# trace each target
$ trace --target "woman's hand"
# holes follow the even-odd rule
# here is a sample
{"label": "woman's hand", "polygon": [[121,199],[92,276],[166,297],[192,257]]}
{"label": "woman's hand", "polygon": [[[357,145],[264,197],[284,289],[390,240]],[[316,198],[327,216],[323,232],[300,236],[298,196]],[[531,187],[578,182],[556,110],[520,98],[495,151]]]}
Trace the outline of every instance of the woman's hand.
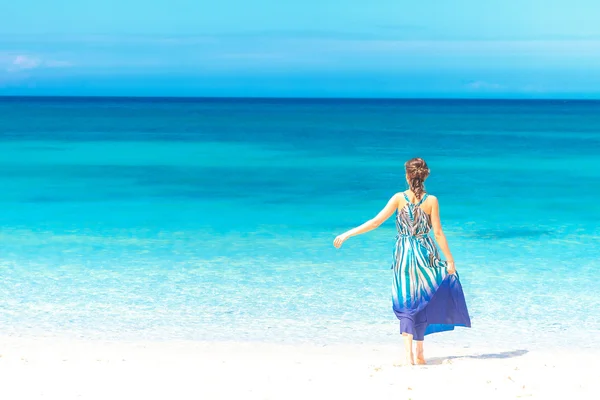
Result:
{"label": "woman's hand", "polygon": [[454,261],[448,261],[447,264],[447,272],[450,274],[454,274],[456,273],[456,269]]}
{"label": "woman's hand", "polygon": [[333,243],[336,248],[340,248],[344,242],[348,239],[348,235],[345,233],[336,237]]}

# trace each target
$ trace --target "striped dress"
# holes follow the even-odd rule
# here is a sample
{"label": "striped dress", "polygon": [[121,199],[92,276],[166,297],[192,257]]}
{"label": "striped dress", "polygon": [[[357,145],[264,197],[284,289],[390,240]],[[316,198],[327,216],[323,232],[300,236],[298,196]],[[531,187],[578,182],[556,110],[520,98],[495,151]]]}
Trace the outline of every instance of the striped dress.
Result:
{"label": "striped dress", "polygon": [[412,334],[415,340],[423,340],[425,335],[436,332],[453,330],[455,326],[471,327],[470,320],[462,288],[457,274],[452,275],[447,272],[446,262],[441,260],[439,252],[430,234],[432,224],[430,216],[419,206],[428,198],[427,193],[416,205],[404,194],[407,204],[396,212],[396,225],[398,232],[394,251],[392,299],[394,312],[400,321],[400,332]]}

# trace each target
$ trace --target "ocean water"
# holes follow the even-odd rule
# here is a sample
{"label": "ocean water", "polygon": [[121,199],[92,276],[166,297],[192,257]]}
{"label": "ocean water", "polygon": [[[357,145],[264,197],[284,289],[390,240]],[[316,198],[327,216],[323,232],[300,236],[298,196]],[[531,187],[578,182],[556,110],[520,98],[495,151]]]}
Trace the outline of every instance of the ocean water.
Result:
{"label": "ocean water", "polygon": [[331,246],[334,236],[373,217],[394,193],[405,189],[402,164],[417,155],[426,159],[432,171],[426,189],[440,199],[442,221],[461,277],[474,327],[431,336],[425,340],[446,345],[509,348],[596,347],[600,345],[600,297],[598,292],[600,237],[600,102],[546,101],[106,99],[0,98],[0,335],[59,336],[111,340],[172,340],[261,341],[284,343],[399,343],[398,323],[391,309],[391,265],[395,231],[393,217],[377,230],[349,240],[340,251]]}

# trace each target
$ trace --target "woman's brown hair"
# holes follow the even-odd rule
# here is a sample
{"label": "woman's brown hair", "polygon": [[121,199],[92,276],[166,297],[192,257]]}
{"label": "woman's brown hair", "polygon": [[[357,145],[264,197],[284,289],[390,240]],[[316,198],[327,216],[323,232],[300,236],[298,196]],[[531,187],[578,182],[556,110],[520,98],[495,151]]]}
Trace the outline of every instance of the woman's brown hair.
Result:
{"label": "woman's brown hair", "polygon": [[426,163],[423,159],[419,158],[415,158],[408,160],[405,164],[405,168],[408,180],[409,186],[411,190],[419,201],[425,193],[425,187],[424,183],[425,179],[430,175],[430,171]]}

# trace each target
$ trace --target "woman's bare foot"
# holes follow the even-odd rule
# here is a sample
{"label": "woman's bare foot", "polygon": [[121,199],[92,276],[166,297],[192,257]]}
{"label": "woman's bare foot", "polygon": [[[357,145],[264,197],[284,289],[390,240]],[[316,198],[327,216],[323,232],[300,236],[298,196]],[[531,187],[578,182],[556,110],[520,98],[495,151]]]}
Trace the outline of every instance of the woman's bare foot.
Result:
{"label": "woman's bare foot", "polygon": [[413,355],[411,354],[409,355],[407,355],[405,361],[403,362],[397,363],[392,364],[397,367],[404,366],[410,366],[415,365]]}
{"label": "woman's bare foot", "polygon": [[416,365],[426,365],[426,360],[421,356],[422,357],[417,356],[416,361]]}
{"label": "woman's bare foot", "polygon": [[404,333],[402,334],[404,341],[405,346],[406,364],[404,365],[414,365],[413,348],[412,343],[413,339],[413,335],[411,334]]}

